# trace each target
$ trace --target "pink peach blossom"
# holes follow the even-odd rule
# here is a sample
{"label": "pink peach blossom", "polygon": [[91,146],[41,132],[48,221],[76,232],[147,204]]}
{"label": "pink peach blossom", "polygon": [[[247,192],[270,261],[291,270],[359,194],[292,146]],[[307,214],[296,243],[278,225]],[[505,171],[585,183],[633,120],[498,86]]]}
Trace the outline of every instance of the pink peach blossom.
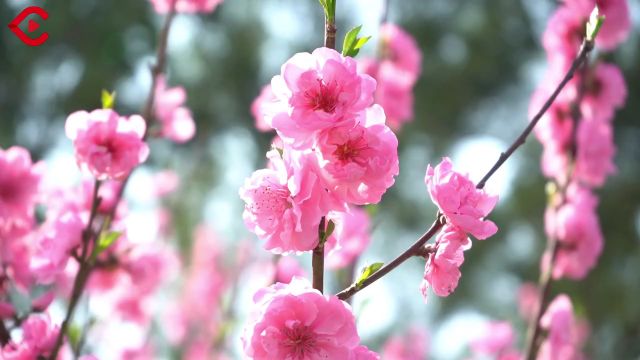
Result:
{"label": "pink peach blossom", "polygon": [[149,149],[146,143],[142,140],[146,130],[145,120],[136,114],[128,118],[122,117],[112,110],[108,109],[99,109],[91,112],[79,111],[68,116],[65,127],[66,135],[73,141],[76,159],[79,165],[86,168],[99,180],[105,180],[109,179],[122,180],[129,174],[131,170],[146,160],[149,153]]}
{"label": "pink peach blossom", "polygon": [[323,187],[310,153],[294,152],[284,154],[286,159],[281,158],[277,150],[270,150],[267,155],[272,167],[254,172],[239,191],[240,196],[245,203],[243,217],[246,227],[257,235],[259,239],[265,241],[264,248],[278,254],[297,253],[312,250],[318,242],[318,228],[321,218],[336,206]]}
{"label": "pink peach blossom", "polygon": [[583,100],[581,103],[581,111],[583,117],[591,120],[608,121],[613,119],[615,110],[621,108],[624,104],[626,100],[627,94],[626,84],[621,70],[615,65],[603,63],[599,63],[592,71],[591,75],[584,79],[586,83],[586,89]]}
{"label": "pink peach blossom", "polygon": [[333,221],[335,225],[335,229],[332,235],[326,240],[325,247],[325,267],[332,269],[341,268],[347,266],[355,261],[360,254],[366,249],[370,242],[370,236],[369,232],[371,226],[369,216],[365,210],[357,207],[351,207],[348,211],[344,212],[335,211],[328,214],[327,219]]}
{"label": "pink peach blossom", "polygon": [[381,72],[384,73],[387,66],[394,68],[393,73],[400,75],[399,70],[401,70],[404,74],[396,77],[396,81],[402,81],[411,86],[415,83],[421,72],[422,55],[415,39],[406,31],[397,25],[390,23],[384,23],[380,29],[380,34],[382,45],[382,55]]}
{"label": "pink peach blossom", "polygon": [[299,262],[296,257],[290,256],[281,256],[278,260],[276,265],[275,274],[275,282],[286,283],[290,283],[293,278],[297,276],[300,277],[306,277],[306,272],[301,266]]}
{"label": "pink peach blossom", "polygon": [[514,330],[510,323],[505,321],[495,321],[486,324],[482,334],[471,343],[471,347],[474,353],[479,354],[489,355],[501,360],[505,359],[504,355],[508,353],[514,352],[513,346],[515,345],[516,335]]}
{"label": "pink peach blossom", "polygon": [[28,316],[21,325],[22,335],[22,340],[19,342],[10,341],[0,352],[0,358],[8,360],[26,360],[35,359],[41,356],[46,357],[53,349],[60,327],[52,325],[49,315],[45,314],[33,314]]}
{"label": "pink peach blossom", "polygon": [[29,152],[23,148],[15,146],[6,150],[0,149],[0,250],[3,246],[3,242],[10,238],[23,235],[28,232],[32,225],[35,206],[37,201],[44,168],[44,163],[33,163]]}
{"label": "pink peach blossom", "polygon": [[53,220],[51,224],[45,224],[46,228],[37,243],[35,253],[31,260],[31,269],[39,284],[52,284],[56,279],[65,269],[72,250],[81,244],[82,234],[85,227],[85,223],[79,214],[72,211],[68,211],[61,214]]}
{"label": "pink peach blossom", "polygon": [[537,358],[539,360],[578,360],[585,359],[580,349],[581,345],[581,340],[577,331],[576,324],[573,313],[573,307],[570,298],[564,294],[560,294],[550,303],[540,321],[540,326],[548,332],[548,335],[540,347]]}
{"label": "pink peach blossom", "polygon": [[360,345],[354,349],[350,357],[349,356],[349,360],[380,360],[381,358],[378,354],[364,346],[365,345]]}
{"label": "pink peach blossom", "polygon": [[393,335],[384,343],[382,353],[382,359],[389,360],[422,360],[427,359],[428,351],[428,344],[429,340],[428,335],[425,330],[415,327],[411,327],[404,334],[398,335]]}
{"label": "pink peach blossom", "polygon": [[431,287],[436,295],[445,297],[451,294],[456,288],[461,275],[460,271],[460,267],[464,261],[464,257],[463,252],[471,247],[471,241],[461,229],[447,223],[436,237],[435,250],[428,255],[427,262],[425,266],[424,280],[421,285],[421,291],[426,300],[428,287]]}
{"label": "pink peach blossom", "polygon": [[163,14],[168,13],[171,7],[172,1],[176,1],[175,8],[177,13],[209,13],[214,11],[219,4],[221,4],[224,0],[151,0],[152,3],[156,12]]}
{"label": "pink peach blossom", "polygon": [[606,19],[596,38],[596,45],[604,50],[610,51],[625,40],[630,30],[630,23],[629,12],[626,0],[569,0],[559,7],[550,19],[544,33],[542,42],[551,63],[561,72],[566,71],[577,53],[585,32],[585,25],[594,7],[598,5],[600,12]]}
{"label": "pink peach blossom", "polygon": [[308,144],[311,136],[317,131],[354,122],[354,115],[372,105],[375,82],[370,76],[357,73],[355,60],[349,57],[345,57],[336,51],[328,48],[319,48],[310,53],[297,53],[282,66],[281,74],[273,78],[271,83],[273,92],[281,104],[281,111],[266,120],[278,133],[284,142],[299,148]]}
{"label": "pink peach blossom", "polygon": [[359,345],[359,337],[356,330],[355,319],[348,304],[339,300],[336,296],[326,297],[311,287],[307,280],[295,277],[290,284],[276,284],[258,291],[254,297],[255,309],[254,315],[245,328],[242,339],[246,357],[253,359],[286,359],[297,360],[322,358],[339,359],[350,359],[354,357],[356,349]]}
{"label": "pink peach blossom", "polygon": [[183,106],[186,100],[186,92],[183,87],[178,87],[168,88],[165,77],[161,75],[156,79],[157,83],[155,91],[155,102],[154,106],[155,116],[161,127],[161,136],[169,139],[177,143],[183,143],[189,141],[194,137],[196,129],[195,124],[190,110]]}
{"label": "pink peach blossom", "polygon": [[519,312],[522,318],[529,321],[535,316],[535,310],[538,304],[539,298],[540,296],[538,287],[534,284],[529,282],[522,284],[518,291],[518,306]]}
{"label": "pink peach blossom", "polygon": [[267,118],[273,117],[275,111],[277,111],[277,99],[272,90],[271,84],[263,86],[259,95],[251,104],[251,113],[255,121],[255,126],[259,131],[268,132],[273,130],[267,121]]}
{"label": "pink peach blossom", "polygon": [[426,172],[425,183],[432,200],[438,207],[449,223],[481,240],[490,237],[498,231],[497,227],[493,222],[484,219],[496,205],[499,196],[490,196],[483,190],[477,189],[471,180],[466,176],[454,171],[453,166],[449,158],[443,158],[442,162],[434,168],[429,165]]}
{"label": "pink peach blossom", "polygon": [[[596,212],[597,199],[589,189],[573,183],[567,189],[567,201],[555,211],[552,207],[548,208],[545,214],[545,226],[548,237],[557,239],[559,248],[552,275],[554,279],[567,278],[578,280],[584,278],[595,265],[603,249],[603,237]],[[543,261],[543,266],[548,262],[548,255]]]}
{"label": "pink peach blossom", "polygon": [[385,119],[383,109],[376,104],[358,117],[356,122],[351,124],[332,127],[320,132],[316,141],[316,146],[319,164],[323,177],[330,192],[345,202],[359,205],[378,203],[388,188],[392,186],[399,171],[397,150],[398,142],[396,136],[384,123]]}
{"label": "pink peach blossom", "polygon": [[616,150],[613,140],[613,131],[611,122],[593,121],[583,121],[579,123],[577,138],[577,152],[575,162],[574,177],[587,184],[594,187],[599,187],[603,185],[607,177],[616,172],[616,167],[613,162],[613,158]]}

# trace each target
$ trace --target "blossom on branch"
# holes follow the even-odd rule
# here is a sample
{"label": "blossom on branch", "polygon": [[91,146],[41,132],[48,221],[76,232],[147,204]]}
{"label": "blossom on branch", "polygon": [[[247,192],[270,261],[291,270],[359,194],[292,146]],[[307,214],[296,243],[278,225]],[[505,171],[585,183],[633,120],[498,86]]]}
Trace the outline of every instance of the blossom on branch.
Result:
{"label": "blossom on branch", "polygon": [[318,244],[318,227],[322,217],[335,208],[335,203],[323,187],[311,153],[295,152],[284,152],[284,160],[276,149],[267,153],[267,157],[270,161],[270,168],[255,171],[245,182],[239,192],[240,196],[245,203],[243,217],[246,227],[257,235],[259,239],[265,241],[264,248],[278,254],[298,253],[311,250]]}
{"label": "blossom on branch", "polygon": [[295,277],[290,284],[278,283],[257,292],[254,297],[255,308],[252,318],[245,329],[242,339],[246,357],[253,359],[290,359],[294,360],[313,359],[372,359],[372,354],[359,346],[360,340],[356,329],[355,318],[348,304],[340,300],[336,296],[326,297],[311,287],[307,280]]}
{"label": "blossom on branch", "polygon": [[194,136],[196,131],[195,124],[190,110],[184,106],[186,99],[186,90],[182,87],[167,88],[165,76],[161,75],[156,78],[155,100],[154,107],[155,117],[161,126],[160,135],[177,143],[183,143],[191,140]]}
{"label": "blossom on branch", "polygon": [[349,57],[345,57],[333,49],[319,48],[310,53],[297,53],[281,66],[281,74],[274,77],[271,83],[273,93],[278,100],[278,111],[265,119],[268,124],[277,131],[284,142],[298,148],[308,146],[310,138],[316,131],[340,125],[352,124],[356,121],[354,115],[372,105],[376,81],[369,76],[357,73],[355,60]]}
{"label": "blossom on branch", "polygon": [[491,196],[481,189],[477,189],[474,184],[468,177],[453,170],[453,165],[449,158],[445,157],[435,168],[428,166],[425,178],[425,183],[432,200],[438,207],[449,223],[463,231],[472,235],[480,240],[486,239],[496,233],[499,228],[491,221],[484,219],[494,208],[498,200],[498,196]]}
{"label": "blossom on branch", "polygon": [[355,121],[346,124],[325,129],[318,133],[315,146],[320,168],[327,187],[331,193],[348,203],[362,205],[380,202],[382,196],[394,183],[394,177],[398,175],[399,169],[397,150],[398,141],[395,135],[385,124],[385,116],[381,107],[375,105],[356,116]]}
{"label": "blossom on branch", "polygon": [[70,114],[66,120],[65,129],[67,137],[73,141],[76,159],[79,166],[86,168],[99,180],[105,180],[109,179],[122,180],[137,166],[146,160],[149,154],[149,148],[143,140],[146,129],[145,119],[137,115],[126,117],[121,116],[111,109],[98,109],[91,112],[79,111]]}

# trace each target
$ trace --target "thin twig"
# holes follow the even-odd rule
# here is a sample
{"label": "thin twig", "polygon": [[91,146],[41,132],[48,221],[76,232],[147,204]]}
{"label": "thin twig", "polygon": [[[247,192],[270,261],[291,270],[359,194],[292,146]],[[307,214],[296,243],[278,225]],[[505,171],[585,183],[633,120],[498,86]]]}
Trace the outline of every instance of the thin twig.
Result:
{"label": "thin twig", "polygon": [[53,348],[48,359],[53,360],[57,359],[58,353],[63,344],[66,333],[73,316],[76,307],[79,301],[91,271],[91,264],[89,260],[89,252],[92,247],[91,243],[95,236],[93,228],[93,223],[96,217],[97,211],[101,200],[98,194],[101,185],[101,181],[95,179],[92,197],[92,203],[88,222],[82,233],[82,248],[80,258],[80,267],[74,281],[69,303],[65,317],[62,323]]}
{"label": "thin twig", "polygon": [[312,256],[312,270],[313,274],[312,276],[313,288],[318,290],[322,293],[324,289],[324,263],[325,233],[325,217],[322,217],[318,228],[318,245],[313,249]]}
{"label": "thin twig", "polygon": [[[92,226],[97,210],[99,199],[97,195],[100,182],[96,180],[94,188],[94,201],[92,205],[91,213],[88,226],[83,233],[83,245],[80,266],[75,279],[69,304],[65,318],[63,321],[53,349],[48,359],[55,360],[64,341],[64,338],[78,302],[84,290],[86,283],[89,278],[93,265],[89,260],[89,244],[93,233]],[[166,51],[171,24],[176,12],[175,7],[177,0],[173,0],[161,31],[156,54],[156,61],[151,70],[152,79],[149,93],[142,114],[147,124],[145,135],[146,138],[151,121],[155,96],[155,90],[157,82],[157,78],[164,70],[166,62]],[[123,182],[113,207],[109,216],[105,217],[105,222],[113,218],[117,207],[123,195],[125,187],[131,175],[131,171]]]}
{"label": "thin twig", "polygon": [[332,49],[335,49],[336,39],[336,35],[337,29],[335,23],[335,17],[325,16],[325,22],[324,43],[324,47]]}
{"label": "thin twig", "polygon": [[[538,289],[539,289],[539,300],[536,306],[535,315],[531,320],[528,327],[527,336],[525,346],[525,359],[530,360],[534,360],[537,354],[541,340],[540,336],[542,335],[540,321],[544,313],[549,302],[550,289],[553,278],[551,276],[561,245],[555,235],[549,239],[546,250],[543,254],[550,254],[550,258],[546,270],[540,274]],[[576,98],[571,104],[571,117],[573,122],[569,153],[571,160],[566,176],[560,185],[558,196],[560,196],[559,204],[553,204],[553,211],[556,212],[568,202],[566,191],[574,174],[577,151],[577,130],[581,120],[582,116],[580,109],[580,104],[584,97],[586,89],[585,81],[588,69],[586,65],[580,68],[580,84],[578,84],[578,93]]]}
{"label": "thin twig", "polygon": [[10,334],[4,323],[4,321],[0,319],[0,343],[1,347],[7,344],[11,339]]}
{"label": "thin twig", "polygon": [[[505,152],[501,153],[497,161],[477,185],[476,188],[482,189],[490,178],[525,141],[544,114],[555,100],[565,86],[573,77],[577,69],[586,62],[588,55],[593,49],[594,43],[585,39],[582,44],[579,52],[565,76],[542,107],[529,123],[528,125]],[[444,222],[437,219],[432,225],[430,229],[417,240],[410,248],[406,250],[367,279],[359,287],[354,284],[338,293],[337,295],[341,300],[345,300],[352,296],[361,290],[382,277],[413,256],[427,243],[444,224]]]}
{"label": "thin twig", "polygon": [[550,292],[550,287],[552,280],[552,273],[559,248],[557,239],[555,236],[550,239],[545,253],[550,253],[550,258],[545,271],[540,274],[539,282],[539,300],[536,305],[536,309],[528,328],[525,348],[526,360],[534,360],[538,346],[537,341],[541,329],[539,325],[540,320],[543,315]]}

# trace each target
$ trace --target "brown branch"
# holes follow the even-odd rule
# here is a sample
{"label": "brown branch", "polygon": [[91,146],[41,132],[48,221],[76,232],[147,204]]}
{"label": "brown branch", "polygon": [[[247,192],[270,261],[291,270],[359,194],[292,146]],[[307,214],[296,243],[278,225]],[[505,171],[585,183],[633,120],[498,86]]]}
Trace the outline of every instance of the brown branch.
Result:
{"label": "brown branch", "polygon": [[541,328],[539,325],[540,320],[544,313],[550,292],[550,287],[552,280],[552,274],[556,258],[559,250],[558,241],[555,236],[549,240],[545,253],[551,253],[546,271],[541,273],[538,284],[539,290],[539,300],[536,306],[535,312],[529,324],[526,341],[525,349],[526,359],[531,360],[535,359],[538,346],[538,338],[541,332]]}
{"label": "brown branch", "polygon": [[5,345],[11,340],[11,336],[2,319],[0,319],[0,348]]}
{"label": "brown branch", "polygon": [[318,245],[313,249],[312,256],[312,271],[313,273],[312,278],[313,284],[313,288],[318,290],[322,293],[324,289],[324,265],[325,231],[325,217],[322,217],[318,229]]}
{"label": "brown branch", "polygon": [[65,335],[83,291],[90,274],[92,268],[89,259],[89,252],[91,248],[91,242],[95,237],[93,225],[101,199],[98,194],[101,185],[101,181],[95,179],[92,197],[92,203],[88,222],[82,233],[82,248],[80,256],[80,267],[74,281],[69,303],[65,317],[62,323],[53,348],[48,359],[53,360],[57,359],[58,353],[63,344]]}
{"label": "brown branch", "polygon": [[159,36],[159,41],[156,53],[156,58],[155,62],[151,67],[151,84],[149,93],[142,112],[142,116],[147,123],[147,129],[145,133],[145,139],[148,133],[149,125],[153,116],[153,110],[155,98],[155,91],[157,84],[157,77],[163,73],[166,66],[167,49],[168,39],[172,22],[176,12],[175,7],[177,0],[173,0],[171,4],[169,12],[167,15]]}
{"label": "brown branch", "polygon": [[[568,71],[562,80],[545,103],[523,131],[505,152],[501,153],[497,161],[477,185],[476,188],[482,189],[490,178],[525,141],[544,114],[555,100],[565,86],[573,77],[577,69],[585,63],[589,54],[593,50],[594,42],[584,39],[579,52]],[[342,300],[346,300],[361,290],[377,280],[381,278],[404,262],[409,258],[419,253],[420,249],[427,243],[444,224],[444,221],[439,221],[441,215],[439,214],[429,230],[424,234],[410,247],[367,279],[359,287],[354,284],[338,293],[337,296]]]}
{"label": "brown branch", "polygon": [[336,35],[337,29],[335,23],[335,19],[325,16],[325,22],[324,43],[324,47],[332,49],[335,49],[336,41]]}
{"label": "brown branch", "polygon": [[[80,299],[87,281],[93,268],[93,264],[90,260],[90,256],[89,252],[90,248],[89,244],[94,236],[92,227],[99,203],[99,199],[97,194],[100,183],[97,179],[94,188],[93,200],[90,218],[87,227],[83,233],[83,244],[82,253],[80,256],[80,267],[75,279],[69,304],[65,318],[62,323],[53,349],[48,359],[55,360],[63,343],[66,332],[78,302]],[[164,70],[166,62],[166,51],[171,24],[176,12],[175,7],[177,0],[173,0],[170,5],[170,9],[160,33],[159,41],[156,54],[156,61],[151,70],[152,79],[149,93],[142,112],[142,116],[145,120],[147,125],[144,138],[146,138],[151,120],[155,98],[155,90],[157,83],[157,78]],[[124,192],[124,189],[131,175],[130,172],[122,184],[110,215],[105,218],[102,228],[106,221],[110,221],[113,217]]]}
{"label": "brown branch", "polygon": [[[544,254],[548,253],[551,254],[546,271],[540,274],[539,282],[538,286],[539,290],[539,300],[536,306],[535,316],[531,320],[528,327],[527,336],[525,346],[525,359],[530,360],[534,360],[537,354],[540,345],[542,332],[540,325],[540,320],[544,313],[549,302],[550,286],[553,280],[551,275],[557,258],[557,254],[563,246],[554,234],[550,239]],[[566,178],[562,180],[565,183],[560,184],[559,200],[557,205],[553,205],[555,212],[567,203],[566,191],[572,179],[575,167],[575,160],[577,153],[577,130],[582,118],[580,106],[585,94],[586,88],[585,80],[587,75],[587,66],[580,67],[580,84],[578,84],[578,93],[576,99],[570,104],[571,116],[573,122],[569,153],[571,159]]]}
{"label": "brown branch", "polygon": [[501,153],[499,158],[494,165],[478,184],[477,188],[482,189],[488,180],[519,147],[524,144],[526,139],[539,121],[553,103],[564,87],[573,77],[577,69],[585,63],[589,54],[593,49],[594,43],[591,41],[583,40],[578,54],[567,73],[543,106],[533,118],[525,129],[520,135],[505,152]]}

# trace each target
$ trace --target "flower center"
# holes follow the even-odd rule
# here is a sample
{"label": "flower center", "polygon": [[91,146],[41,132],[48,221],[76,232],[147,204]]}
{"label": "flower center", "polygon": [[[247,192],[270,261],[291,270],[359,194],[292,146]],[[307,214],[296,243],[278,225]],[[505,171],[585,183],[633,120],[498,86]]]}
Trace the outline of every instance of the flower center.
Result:
{"label": "flower center", "polygon": [[269,183],[254,190],[253,202],[249,206],[251,213],[265,215],[268,220],[275,220],[275,218],[280,216],[286,209],[291,207],[289,200],[290,192],[282,185]]}
{"label": "flower center", "polygon": [[304,93],[308,107],[315,111],[316,110],[321,110],[328,113],[333,113],[337,107],[338,101],[338,96],[337,85],[335,81],[331,84],[325,84],[321,79],[317,79],[318,86],[313,89],[307,90]]}
{"label": "flower center", "polygon": [[338,144],[333,154],[335,158],[343,163],[348,162],[354,162],[359,165],[364,166],[366,162],[366,158],[363,153],[363,152],[369,148],[366,141],[363,137],[359,137],[354,139],[350,139],[342,144]]}
{"label": "flower center", "polygon": [[281,344],[289,349],[289,353],[293,355],[294,358],[301,359],[305,358],[314,352],[316,343],[312,331],[307,327],[297,323],[292,326],[284,329],[285,338]]}

